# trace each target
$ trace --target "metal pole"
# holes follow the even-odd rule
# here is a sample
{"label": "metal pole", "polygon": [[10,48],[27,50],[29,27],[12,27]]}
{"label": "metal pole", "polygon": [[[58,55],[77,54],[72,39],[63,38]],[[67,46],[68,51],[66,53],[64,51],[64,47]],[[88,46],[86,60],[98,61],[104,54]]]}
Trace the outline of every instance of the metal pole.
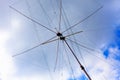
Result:
{"label": "metal pole", "polygon": [[92,80],[90,76],[87,72],[84,67],[80,62],[75,54],[65,39],[64,40],[65,42],[68,47],[77,61],[80,66],[80,67],[86,75],[87,76],[89,80]]}

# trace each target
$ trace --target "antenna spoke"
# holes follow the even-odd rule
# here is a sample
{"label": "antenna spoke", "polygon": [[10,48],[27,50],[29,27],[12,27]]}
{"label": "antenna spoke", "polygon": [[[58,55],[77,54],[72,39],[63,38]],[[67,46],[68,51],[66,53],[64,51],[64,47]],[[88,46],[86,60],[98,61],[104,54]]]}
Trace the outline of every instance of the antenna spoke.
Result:
{"label": "antenna spoke", "polygon": [[60,10],[59,19],[59,32],[61,27],[61,23],[62,13],[62,0],[60,0],[60,5],[59,12]]}
{"label": "antenna spoke", "polygon": [[64,31],[61,33],[63,33],[73,28],[86,20],[92,16],[96,13],[101,9],[104,7],[102,6],[96,10],[85,18],[79,21],[75,24],[71,26]]}
{"label": "antenna spoke", "polygon": [[19,11],[13,7],[11,6],[9,6],[9,7],[23,16],[35,23],[41,26],[54,33],[56,33],[56,32],[49,28],[45,26],[33,19]]}
{"label": "antenna spoke", "polygon": [[74,33],[64,36],[67,37],[72,36],[73,35],[78,34],[84,31],[79,31]]}
{"label": "antenna spoke", "polygon": [[52,40],[58,36],[53,36],[53,37],[44,42],[45,43],[50,41],[51,40]]}
{"label": "antenna spoke", "polygon": [[52,38],[42,43],[35,46],[24,51],[20,53],[14,55],[11,57],[15,57],[26,53],[40,46],[48,43],[53,42],[59,39],[60,38],[52,40],[51,39],[52,39],[56,37],[57,36],[53,37]]}
{"label": "antenna spoke", "polygon": [[41,45],[43,44],[39,44],[35,46],[22,52],[14,55],[11,57],[15,57],[26,53],[40,46]]}
{"label": "antenna spoke", "polygon": [[53,42],[57,40],[59,40],[59,38],[56,39],[47,41],[47,42],[42,43],[42,45]]}

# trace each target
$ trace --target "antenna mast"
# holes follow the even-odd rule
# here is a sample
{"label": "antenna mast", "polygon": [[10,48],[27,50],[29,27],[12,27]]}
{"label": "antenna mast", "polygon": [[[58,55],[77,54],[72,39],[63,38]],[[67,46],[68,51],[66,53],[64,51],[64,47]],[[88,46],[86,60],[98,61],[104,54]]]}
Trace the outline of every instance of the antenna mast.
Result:
{"label": "antenna mast", "polygon": [[58,32],[57,35],[61,41],[62,40],[63,40],[69,49],[76,60],[82,70],[88,78],[90,80],[92,80],[90,76],[87,72],[84,67],[79,60],[72,49],[68,43],[65,38],[67,38],[61,34],[63,33]]}

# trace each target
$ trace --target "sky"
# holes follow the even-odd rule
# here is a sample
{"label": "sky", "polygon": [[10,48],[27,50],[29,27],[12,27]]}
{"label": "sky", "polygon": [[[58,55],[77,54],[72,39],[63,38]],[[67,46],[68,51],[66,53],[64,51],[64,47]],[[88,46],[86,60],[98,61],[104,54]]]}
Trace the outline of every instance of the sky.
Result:
{"label": "sky", "polygon": [[[92,80],[120,80],[120,69],[119,71],[120,63],[120,14],[119,16],[120,10],[120,0],[98,0],[100,1],[94,0],[62,0],[62,7],[61,26],[59,30],[59,26],[60,16],[59,0],[35,0],[31,1],[27,0],[0,0],[0,80],[57,80],[88,80],[68,48],[63,41],[59,41],[57,40],[53,42],[42,45],[23,54],[13,57],[13,55],[18,54],[35,46],[55,36],[57,31],[61,32],[65,30],[79,21],[85,18],[91,14],[96,10],[102,6],[104,7],[93,15],[84,21],[73,28],[63,33],[64,36],[75,33],[79,31],[83,31],[83,32],[70,36],[66,40],[73,50],[77,56],[79,60],[84,66],[90,76],[91,76]],[[13,9],[8,6],[11,6],[25,15],[31,18],[45,26],[47,26],[50,30],[47,29],[33,22],[17,12]],[[56,57],[58,53],[57,64],[56,61]],[[79,43],[80,45],[76,44]],[[55,65],[56,62],[56,67]]]}

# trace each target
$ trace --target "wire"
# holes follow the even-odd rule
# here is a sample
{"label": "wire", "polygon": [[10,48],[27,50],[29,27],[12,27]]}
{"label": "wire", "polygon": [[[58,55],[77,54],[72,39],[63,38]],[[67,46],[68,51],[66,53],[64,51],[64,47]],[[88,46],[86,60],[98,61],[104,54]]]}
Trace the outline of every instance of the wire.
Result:
{"label": "wire", "polygon": [[42,54],[45,60],[47,67],[48,65],[48,70],[50,74],[51,80],[54,80],[50,69],[49,66],[48,62],[44,53],[44,51]]}
{"label": "wire", "polygon": [[[64,9],[64,7],[62,7],[63,11],[63,13],[67,22],[68,26],[71,26],[69,22],[69,20],[66,13]],[[81,52],[81,50],[80,50],[78,45],[76,45],[78,50],[79,54],[81,57],[85,66],[86,68],[86,66],[83,56]],[[73,36],[74,41],[76,41],[76,39],[74,35]],[[73,30],[71,28],[70,30],[73,35]],[[74,51],[75,51],[73,46],[72,47]],[[73,45],[72,42],[70,43]],[[63,17],[63,19],[64,19],[64,18]],[[65,22],[65,21],[64,20],[64,22]],[[67,26],[66,25],[66,27],[67,27]]]}
{"label": "wire", "polygon": [[59,39],[58,41],[57,46],[56,50],[57,48],[56,53],[56,58],[55,62],[54,71],[55,72],[58,60],[59,48]]}
{"label": "wire", "polygon": [[38,0],[36,1],[40,4],[39,5],[43,11],[46,16],[47,18],[48,16],[47,20],[48,19],[49,26],[51,26],[50,22],[51,24],[52,22],[52,21],[50,17],[47,13],[45,9],[41,3],[40,0]]}
{"label": "wire", "polygon": [[[65,45],[63,41],[61,42],[63,42],[63,46],[66,53],[66,55],[70,69],[71,69],[72,75],[73,80],[75,80],[75,76],[74,71],[71,64],[69,57],[67,53],[68,53],[65,47]],[[67,33],[70,35],[66,35],[65,37],[69,37],[73,35],[78,34],[80,32],[76,33],[72,33],[71,35],[68,31]],[[64,17],[65,15],[61,17],[63,17],[63,21],[65,25],[65,26],[67,30],[67,24]],[[65,13],[64,10],[63,6],[62,5],[63,15]],[[73,47],[72,45],[73,50],[75,51]],[[69,24],[69,23],[68,22],[68,24]]]}
{"label": "wire", "polygon": [[[39,42],[39,38],[37,37],[39,37],[36,24],[33,22],[31,23],[33,23],[33,27],[36,27],[34,28],[35,30],[36,36]],[[31,18],[32,16],[32,14],[30,9],[30,5],[28,1],[29,0],[26,0],[26,3],[28,7],[28,11],[30,15]]]}
{"label": "wire", "polygon": [[96,51],[94,49],[88,48],[88,47],[76,42],[72,40],[67,38],[68,40],[72,42],[81,46],[82,47],[87,49],[91,51]]}
{"label": "wire", "polygon": [[[67,21],[68,25],[70,26],[69,20],[68,19],[64,10],[64,9],[63,7],[63,12]],[[70,29],[72,34],[74,34],[72,30],[73,29]],[[80,54],[83,60],[84,62],[84,60],[81,54]],[[73,74],[74,80],[75,80],[75,76]],[[75,36],[73,35],[74,40],[75,40]],[[80,31],[78,33],[82,32],[84,31]],[[66,23],[65,20],[64,22]],[[73,49],[75,52],[74,48]],[[64,18],[63,17],[63,19],[64,19]],[[66,25],[66,27],[67,27],[67,26]],[[77,32],[76,31],[76,33],[77,33]],[[71,44],[72,44],[72,43],[71,42]],[[72,47],[73,47],[73,46],[72,45]],[[78,49],[78,46],[77,47]]]}
{"label": "wire", "polygon": [[[78,49],[79,55],[80,55],[84,65],[85,68],[86,66],[85,61],[80,49],[78,45],[76,45],[77,49]],[[63,7],[63,12],[65,16],[67,22],[69,26],[71,26],[69,22],[68,18],[64,10],[64,9]],[[74,42],[75,40],[76,42],[76,37],[73,35]],[[73,30],[71,28],[70,30],[72,34],[73,34]],[[73,45],[71,41],[70,40],[71,44]],[[72,45],[73,48],[74,51],[74,47]],[[87,70],[87,69],[86,68],[86,70]]]}
{"label": "wire", "polygon": [[[44,58],[46,64],[48,68],[49,73],[51,78],[51,80],[53,80],[53,77],[48,64],[46,57],[43,51],[42,54]],[[35,30],[38,42],[39,41],[40,41],[39,35],[36,27],[37,27],[33,21],[33,26],[35,26],[34,30]],[[30,16],[32,16],[30,11],[29,7],[30,9],[30,6],[27,0],[26,1],[26,2],[29,8],[28,7],[28,10],[30,14]],[[55,38],[57,36],[55,36],[46,41],[47,42]]]}

